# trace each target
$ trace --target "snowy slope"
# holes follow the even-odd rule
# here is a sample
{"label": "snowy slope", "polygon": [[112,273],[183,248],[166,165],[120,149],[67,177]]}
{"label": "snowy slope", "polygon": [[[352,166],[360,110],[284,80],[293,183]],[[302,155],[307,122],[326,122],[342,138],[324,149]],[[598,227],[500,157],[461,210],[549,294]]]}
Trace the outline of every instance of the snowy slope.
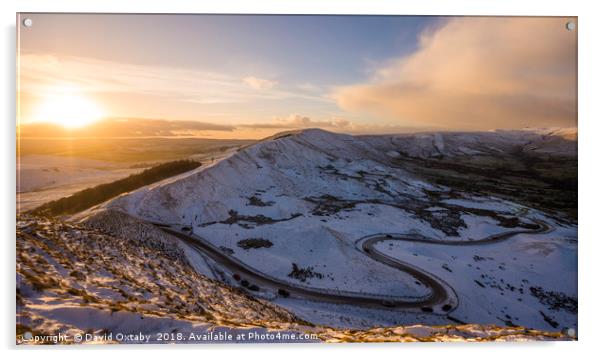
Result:
{"label": "snowy slope", "polygon": [[500,130],[485,132],[429,132],[413,134],[402,134],[394,136],[365,136],[361,139],[382,150],[392,150],[392,156],[396,153],[418,158],[441,157],[453,157],[490,154],[500,155],[510,153],[514,151],[537,153],[549,153],[560,156],[577,156],[577,128],[538,128],[536,129],[512,130]]}
{"label": "snowy slope", "polygon": [[435,327],[420,325],[362,330],[344,330],[306,324],[281,308],[198,274],[194,270],[195,265],[179,246],[173,239],[151,225],[142,223],[122,214],[107,211],[82,225],[66,224],[62,222],[23,215],[17,222],[17,261],[16,344],[206,343],[327,342],[437,341],[560,340],[569,338],[562,334],[505,327],[472,325]]}
{"label": "snowy slope", "polygon": [[[458,246],[443,255],[437,245],[397,243],[390,247],[384,242],[377,249],[424,269],[444,279],[456,292],[461,304],[451,316],[471,323],[520,324],[533,328],[557,330],[576,326],[576,312],[550,304],[550,296],[559,293],[569,301],[576,298],[576,285],[569,279],[576,274],[576,224],[559,223],[554,217],[523,205],[490,196],[479,196],[428,182],[405,169],[402,157],[448,157],[508,154],[518,150],[572,157],[576,142],[565,139],[567,131],[508,131],[477,133],[432,133],[405,135],[355,137],[313,129],[275,136],[240,150],[216,163],[119,197],[98,209],[119,210],[146,221],[192,228],[193,233],[240,261],[269,276],[301,286],[341,292],[353,292],[418,300],[431,294],[430,290],[419,283],[409,274],[374,260],[355,248],[356,241],[366,236],[377,234],[410,234],[437,240],[477,240],[514,229],[526,230],[535,226],[535,220],[544,221],[554,234],[517,236],[504,243],[481,246]],[[500,291],[495,287],[467,286],[461,281],[473,276],[472,272],[448,270],[454,261],[469,265],[475,256],[486,256],[505,263],[503,269],[530,282],[521,294],[530,299],[505,299],[503,312],[490,309],[499,301]],[[275,303],[285,306],[305,319],[344,326],[345,317],[308,307],[308,303],[271,295]],[[527,254],[515,257],[503,245],[507,244],[514,248],[546,246],[553,239],[559,254],[537,256],[537,265],[531,267],[523,261],[531,259]],[[425,318],[396,313],[378,321],[381,325],[403,323],[403,319],[420,320]],[[384,308],[353,319],[349,325],[370,325],[371,318],[386,312]],[[555,284],[552,276],[561,271],[567,279]],[[244,244],[254,239],[268,244],[254,247]],[[420,245],[420,255],[407,254]],[[545,271],[552,264],[560,271]],[[508,277],[491,272],[497,278]]]}

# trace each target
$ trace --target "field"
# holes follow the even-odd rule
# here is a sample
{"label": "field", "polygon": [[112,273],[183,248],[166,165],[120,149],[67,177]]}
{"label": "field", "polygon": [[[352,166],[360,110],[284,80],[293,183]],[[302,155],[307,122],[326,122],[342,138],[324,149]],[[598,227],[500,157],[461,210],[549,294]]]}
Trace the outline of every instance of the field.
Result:
{"label": "field", "polygon": [[136,173],[162,162],[183,159],[191,159],[204,162],[214,160],[238,146],[249,144],[248,141],[200,139],[193,138],[20,138],[18,156],[17,205],[20,211],[30,210],[47,202],[65,197],[81,190],[101,184],[109,183]]}

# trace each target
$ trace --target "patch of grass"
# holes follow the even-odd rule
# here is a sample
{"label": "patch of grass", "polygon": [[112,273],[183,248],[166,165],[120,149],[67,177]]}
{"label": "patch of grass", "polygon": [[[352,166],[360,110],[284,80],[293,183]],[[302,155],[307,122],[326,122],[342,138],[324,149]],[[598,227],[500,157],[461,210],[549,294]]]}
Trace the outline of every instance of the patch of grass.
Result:
{"label": "patch of grass", "polygon": [[248,204],[246,205],[263,207],[267,206],[271,206],[275,203],[273,201],[269,201],[265,202],[256,196],[252,196],[248,198]]}
{"label": "patch of grass", "polygon": [[569,218],[576,219],[577,215],[577,159],[551,156],[539,156],[519,152],[506,155],[493,156],[489,155],[471,156],[464,158],[433,158],[421,159],[404,156],[396,160],[400,166],[437,184],[449,187],[459,191],[473,193],[480,195],[491,195],[510,200],[546,211],[561,212],[565,213]]}
{"label": "patch of grass", "polygon": [[20,272],[24,277],[26,282],[30,284],[35,291],[40,292],[44,291],[48,289],[52,289],[59,288],[60,286],[58,281],[51,277],[47,276],[36,275],[28,273],[26,270],[21,270]]}
{"label": "patch of grass", "polygon": [[296,279],[302,282],[306,282],[308,279],[316,277],[316,278],[321,279],[324,277],[322,273],[316,272],[313,267],[301,268],[295,263],[292,263],[292,269],[288,276]]}
{"label": "patch of grass", "polygon": [[245,250],[263,248],[268,248],[274,245],[273,244],[272,242],[266,239],[260,238],[248,238],[250,239],[246,239],[240,240],[237,244],[237,246],[244,249]]}

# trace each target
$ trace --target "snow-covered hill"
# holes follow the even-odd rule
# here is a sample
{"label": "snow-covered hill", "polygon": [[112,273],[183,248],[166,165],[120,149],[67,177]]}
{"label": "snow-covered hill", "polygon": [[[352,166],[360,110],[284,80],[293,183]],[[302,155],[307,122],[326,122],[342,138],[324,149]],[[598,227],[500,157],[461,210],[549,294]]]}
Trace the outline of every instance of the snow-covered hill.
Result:
{"label": "snow-covered hill", "polygon": [[[458,246],[452,251],[443,246],[414,244],[406,245],[382,242],[376,249],[423,269],[436,277],[443,278],[457,294],[459,303],[450,314],[443,314],[438,307],[417,311],[348,307],[331,303],[305,301],[277,294],[264,287],[256,287],[253,293],[269,299],[309,321],[340,326],[372,326],[414,323],[447,324],[452,320],[473,323],[493,323],[556,330],[576,327],[576,224],[562,215],[540,210],[493,195],[469,190],[470,182],[460,189],[439,183],[415,170],[414,159],[439,158],[449,161],[461,161],[465,158],[546,157],[572,158],[576,153],[576,142],[564,130],[534,131],[503,131],[476,133],[433,133],[379,136],[351,136],[313,129],[281,134],[244,148],[215,163],[119,197],[90,213],[93,217],[104,211],[120,211],[145,221],[177,226],[208,242],[242,263],[268,276],[299,286],[341,293],[354,293],[419,301],[432,294],[431,290],[409,274],[371,258],[356,247],[356,242],[366,236],[378,234],[412,235],[440,241],[471,241],[513,230],[529,231],[543,221],[551,230],[537,234],[519,234],[501,244]],[[225,273],[220,279],[232,285],[241,284],[222,268]]]}
{"label": "snow-covered hill", "polygon": [[[139,217],[160,222],[198,225],[228,219],[232,209],[252,215],[258,211],[275,219],[286,218],[307,208],[308,198],[329,195],[334,197],[379,198],[385,200],[398,197],[425,198],[424,189],[435,191],[441,190],[410,174],[395,159],[402,155],[410,157],[454,156],[477,156],[481,154],[503,155],[517,151],[546,151],[562,156],[575,154],[576,141],[562,139],[565,131],[505,131],[466,133],[430,133],[406,135],[357,137],[332,133],[317,129],[309,129],[275,136],[245,148],[214,164],[201,167],[195,171],[137,191],[111,202],[108,206],[122,208]],[[268,203],[277,195],[278,205],[262,204],[261,199]]]}
{"label": "snow-covered hill", "polygon": [[378,148],[391,150],[390,155],[402,155],[419,158],[440,157],[455,157],[481,155],[506,155],[511,153],[549,154],[565,157],[573,157],[577,155],[577,128],[539,128],[537,129],[509,130],[500,130],[485,132],[429,132],[414,134],[406,134],[394,136],[366,136],[361,139]]}

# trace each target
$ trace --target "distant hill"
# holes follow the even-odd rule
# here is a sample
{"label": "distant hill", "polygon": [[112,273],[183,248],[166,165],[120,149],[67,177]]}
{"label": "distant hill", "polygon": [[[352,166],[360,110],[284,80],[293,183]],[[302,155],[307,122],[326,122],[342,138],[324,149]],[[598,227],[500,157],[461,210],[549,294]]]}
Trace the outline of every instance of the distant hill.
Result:
{"label": "distant hill", "polygon": [[19,135],[22,137],[37,138],[58,137],[68,137],[72,138],[83,137],[143,137],[162,136],[164,137],[194,135],[201,131],[229,131],[233,130],[233,126],[214,124],[196,121],[169,120],[159,119],[133,118],[109,118],[104,120],[92,123],[86,126],[79,128],[67,128],[58,124],[41,122],[25,123],[20,124],[19,129]]}

